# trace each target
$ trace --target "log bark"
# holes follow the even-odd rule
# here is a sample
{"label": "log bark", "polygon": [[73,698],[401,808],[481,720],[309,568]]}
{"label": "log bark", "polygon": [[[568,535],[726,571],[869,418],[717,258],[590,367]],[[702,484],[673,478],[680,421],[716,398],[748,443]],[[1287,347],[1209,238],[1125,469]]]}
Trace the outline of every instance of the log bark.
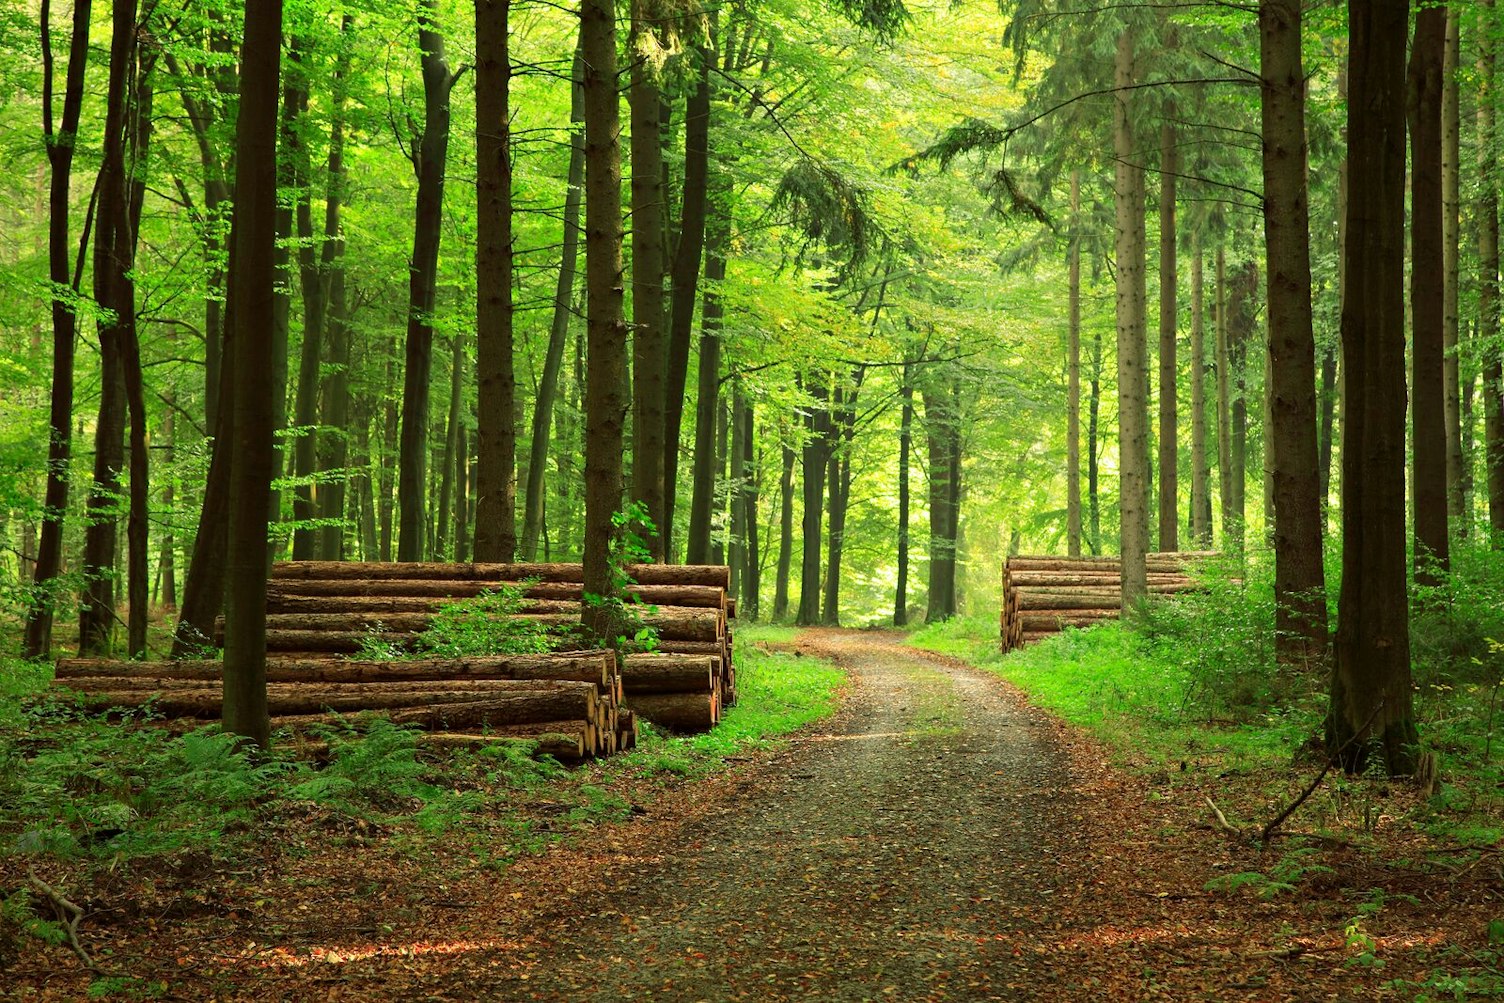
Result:
{"label": "log bark", "polygon": [[718,658],[704,656],[663,654],[627,655],[623,660],[621,676],[625,694],[664,693],[707,693],[713,690],[718,672]]}
{"label": "log bark", "polygon": [[[417,562],[278,562],[272,566],[271,579],[275,582],[289,580],[355,580],[364,581],[405,580],[440,580],[498,582],[513,582],[529,579],[559,583],[581,583],[583,579],[582,565],[577,563],[514,563],[508,564]],[[729,589],[729,568],[724,565],[627,565],[624,572],[639,585],[694,585]]]}
{"label": "log bark", "polygon": [[658,726],[683,731],[703,731],[713,727],[719,718],[719,704],[716,694],[681,693],[677,694],[637,694],[628,698],[627,705],[634,713]]}
{"label": "log bark", "polygon": [[[590,683],[604,689],[612,686],[613,658],[605,651],[558,654],[401,661],[338,661],[327,659],[269,659],[267,663],[267,683],[357,683],[438,680],[564,680]],[[55,678],[62,681],[83,678],[128,679],[143,676],[172,682],[217,681],[222,677],[223,663],[207,660],[150,663],[92,659],[70,659],[57,662]]]}

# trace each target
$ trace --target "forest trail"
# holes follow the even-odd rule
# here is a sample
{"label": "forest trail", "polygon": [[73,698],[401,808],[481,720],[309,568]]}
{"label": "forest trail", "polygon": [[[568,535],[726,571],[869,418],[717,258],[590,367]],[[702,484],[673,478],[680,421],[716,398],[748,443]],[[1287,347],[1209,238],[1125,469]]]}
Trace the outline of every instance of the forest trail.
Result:
{"label": "forest trail", "polygon": [[693,822],[667,846],[614,875],[613,887],[600,889],[601,912],[583,908],[552,935],[539,929],[526,972],[511,971],[501,983],[467,985],[485,998],[555,1000],[722,1000],[1017,999],[1023,986],[1046,991],[1014,955],[1021,934],[1051,921],[1052,901],[1082,835],[1068,757],[1047,722],[1027,711],[993,676],[902,645],[897,633],[817,630],[801,634],[798,650],[834,659],[850,672],[853,687],[840,714],[743,779],[745,787],[719,813]]}

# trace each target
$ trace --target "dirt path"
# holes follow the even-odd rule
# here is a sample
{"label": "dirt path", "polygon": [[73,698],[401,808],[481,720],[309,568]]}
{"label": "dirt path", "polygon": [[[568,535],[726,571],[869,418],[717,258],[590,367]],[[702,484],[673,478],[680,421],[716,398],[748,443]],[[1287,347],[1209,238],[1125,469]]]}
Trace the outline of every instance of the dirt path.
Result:
{"label": "dirt path", "polygon": [[691,824],[664,855],[631,865],[595,898],[600,911],[568,920],[555,935],[542,934],[536,963],[494,985],[469,987],[486,998],[556,1000],[726,1000],[1013,999],[1021,983],[1041,992],[1036,973],[1025,978],[1014,955],[1019,934],[1050,921],[1051,905],[1072,850],[1076,804],[1066,756],[1046,727],[1022,710],[993,677],[903,648],[894,634],[817,630],[802,635],[800,648],[838,660],[851,671],[854,686],[845,710],[820,733],[809,735],[757,775],[726,812]]}

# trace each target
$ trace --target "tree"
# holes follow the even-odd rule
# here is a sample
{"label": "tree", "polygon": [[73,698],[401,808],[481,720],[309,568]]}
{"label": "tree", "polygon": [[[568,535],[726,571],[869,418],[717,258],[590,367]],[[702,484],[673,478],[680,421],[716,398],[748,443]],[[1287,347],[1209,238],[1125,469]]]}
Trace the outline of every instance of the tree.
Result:
{"label": "tree", "polygon": [[[1160,159],[1161,181],[1159,213],[1160,227],[1158,361],[1159,373],[1159,421],[1158,444],[1159,504],[1158,547],[1163,551],[1179,550],[1178,469],[1178,373],[1177,350],[1178,317],[1176,292],[1177,280],[1176,181],[1179,170],[1174,122],[1166,121],[1160,129]],[[1176,108],[1171,100],[1166,111],[1167,118],[1174,118]]]}
{"label": "tree", "polygon": [[1272,467],[1273,539],[1275,558],[1276,646],[1281,663],[1308,664],[1324,661],[1327,645],[1326,600],[1322,543],[1323,520],[1319,487],[1315,383],[1315,341],[1312,315],[1305,115],[1305,76],[1302,58],[1301,6],[1299,0],[1262,0],[1259,9],[1266,277],[1269,334],[1270,418],[1267,464]]}
{"label": "tree", "polygon": [[1404,289],[1405,55],[1409,24],[1408,0],[1363,0],[1351,6],[1349,133],[1350,179],[1345,256],[1349,294],[1343,305],[1342,328],[1347,412],[1343,424],[1343,575],[1326,737],[1328,753],[1350,771],[1361,770],[1374,743],[1391,775],[1409,774],[1415,765],[1417,732],[1412,708],[1404,510],[1405,370]]}
{"label": "tree", "polygon": [[433,318],[450,121],[450,92],[464,68],[452,73],[445,57],[443,38],[436,26],[436,0],[420,0],[418,10],[418,36],[424,85],[424,120],[421,130],[411,137],[407,152],[418,182],[410,274],[399,468],[398,503],[399,512],[398,561],[413,561],[423,559],[430,386],[432,371]]}
{"label": "tree", "polygon": [[[616,591],[609,569],[615,517],[623,492],[622,446],[628,399],[627,376],[627,331],[623,313],[621,174],[614,5],[608,0],[582,0],[580,39],[583,73],[586,180],[585,213],[587,304],[587,359],[585,413],[585,517],[582,582],[586,593],[609,598]],[[606,605],[586,605],[585,625],[599,636],[613,636]]]}
{"label": "tree", "polygon": [[1120,547],[1122,566],[1122,606],[1125,613],[1133,611],[1147,591],[1145,556],[1148,536],[1148,485],[1146,345],[1145,341],[1144,186],[1143,169],[1134,161],[1135,143],[1132,116],[1131,88],[1136,80],[1133,29],[1123,28],[1117,38],[1114,74],[1113,148],[1115,157],[1114,194],[1116,208],[1117,360],[1119,413]]}
{"label": "tree", "polygon": [[[1070,178],[1070,228],[1067,252],[1068,287],[1067,408],[1067,549],[1069,556],[1078,557],[1081,553],[1080,440],[1080,332],[1081,323],[1080,290],[1081,279],[1080,270],[1080,169],[1073,169]],[[906,468],[908,440],[906,411],[903,443],[905,466],[900,508],[906,514],[907,491]],[[905,396],[905,406],[910,408],[909,397]]]}
{"label": "tree", "polygon": [[237,126],[235,239],[229,310],[234,327],[234,443],[231,457],[223,683],[223,728],[264,747],[269,743],[265,661],[266,617],[265,569],[270,488],[273,466],[274,372],[265,364],[273,325],[277,107],[282,15],[282,0],[257,0],[247,5],[241,60],[241,99]]}
{"label": "tree", "polygon": [[64,523],[68,505],[71,453],[76,331],[77,323],[72,303],[60,293],[63,289],[77,295],[81,269],[73,269],[69,232],[71,173],[81,111],[88,52],[91,0],[74,0],[72,31],[61,115],[55,127],[53,93],[56,68],[52,49],[51,0],[43,0],[40,13],[43,83],[42,109],[44,142],[49,163],[48,226],[49,278],[55,292],[50,301],[53,336],[46,488],[41,532],[34,575],[35,596],[27,616],[22,656],[32,659],[49,653],[55,598],[50,587],[61,571]]}

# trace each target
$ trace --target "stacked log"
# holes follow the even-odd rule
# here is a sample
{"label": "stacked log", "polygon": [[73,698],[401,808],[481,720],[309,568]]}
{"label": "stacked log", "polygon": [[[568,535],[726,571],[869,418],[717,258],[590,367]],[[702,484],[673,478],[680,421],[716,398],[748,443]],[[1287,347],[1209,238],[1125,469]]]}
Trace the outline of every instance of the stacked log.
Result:
{"label": "stacked log", "polygon": [[[309,662],[357,653],[374,627],[387,640],[400,643],[423,631],[441,605],[503,586],[522,588],[523,604],[516,615],[562,632],[578,623],[583,596],[582,565],[555,563],[381,563],[309,561],[275,563],[268,586],[268,651]],[[718,565],[632,565],[624,569],[634,582],[627,594],[653,608],[640,619],[658,633],[655,656],[628,656],[621,672],[624,706],[657,725],[681,730],[704,730],[717,723],[721,710],[736,700],[732,629],[735,605],[728,600],[729,568]],[[674,689],[634,687],[633,672],[643,677],[674,660],[710,671],[708,687],[697,680]]]}
{"label": "stacked log", "polygon": [[[621,682],[614,653],[598,650],[550,655],[505,656],[399,662],[370,662],[270,658],[267,665],[269,706],[273,728],[301,730],[312,724],[329,722],[333,715],[380,711],[394,722],[452,736],[442,744],[529,740],[539,752],[570,760],[605,755],[636,744],[636,719],[620,710]],[[76,659],[59,661],[54,684],[81,693],[85,703],[104,709],[150,707],[171,723],[214,721],[221,714],[221,663],[211,661],[141,662]]]}
{"label": "stacked log", "polygon": [[[1000,642],[1004,653],[1072,627],[1085,627],[1120,616],[1122,597],[1121,560],[1115,556],[1073,558],[1047,555],[1027,555],[1007,557],[1003,566]],[[1151,596],[1165,596],[1194,590],[1198,587],[1188,571],[1194,562],[1214,556],[1213,552],[1161,552],[1146,555],[1148,590]]]}

